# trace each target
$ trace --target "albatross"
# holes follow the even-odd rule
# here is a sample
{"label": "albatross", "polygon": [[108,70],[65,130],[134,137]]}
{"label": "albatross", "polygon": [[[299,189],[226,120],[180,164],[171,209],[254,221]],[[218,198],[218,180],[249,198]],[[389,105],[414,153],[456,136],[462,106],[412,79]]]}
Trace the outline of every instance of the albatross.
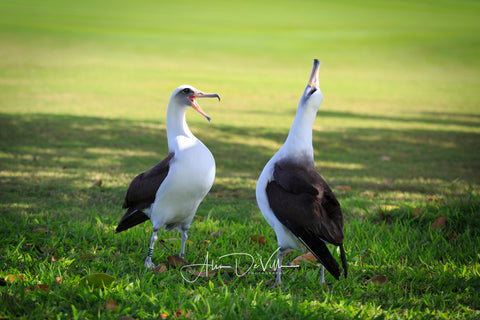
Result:
{"label": "albatross", "polygon": [[181,242],[180,257],[184,256],[188,230],[199,205],[210,189],[213,184],[216,170],[214,157],[207,147],[192,134],[186,122],[185,116],[187,109],[191,107],[210,121],[210,117],[201,109],[196,99],[201,98],[220,98],[219,94],[202,92],[189,85],[182,85],[173,91],[168,104],[166,126],[169,153],[163,160],[148,170],[136,176],[129,185],[124,200],[123,208],[127,209],[116,229],[116,233],[126,230],[149,219],[152,224],[153,231],[145,263],[146,268],[153,268],[152,256],[155,243],[158,237],[156,232],[164,226],[166,231],[176,229],[181,232]]}
{"label": "albatross", "polygon": [[342,264],[345,278],[347,275],[347,266],[343,242],[343,217],[340,205],[331,189],[315,168],[312,141],[312,130],[316,114],[323,100],[323,96],[319,86],[318,74],[320,65],[319,61],[315,59],[309,81],[299,102],[295,119],[284,144],[278,151],[267,163],[259,177],[256,188],[256,195],[258,206],[267,222],[275,231],[279,248],[277,260],[278,265],[276,279],[274,286],[281,285],[281,274],[282,260],[285,255],[293,250],[303,251],[305,246],[318,260],[322,265],[320,282],[324,283],[324,267],[338,280],[341,273],[339,265],[328,249],[326,242],[340,247]]}

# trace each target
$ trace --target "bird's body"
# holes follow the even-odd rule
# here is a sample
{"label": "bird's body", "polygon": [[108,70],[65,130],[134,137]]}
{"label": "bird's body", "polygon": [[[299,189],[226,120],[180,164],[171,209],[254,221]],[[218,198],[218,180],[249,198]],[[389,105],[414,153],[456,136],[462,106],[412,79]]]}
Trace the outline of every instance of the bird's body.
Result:
{"label": "bird's body", "polygon": [[157,231],[164,226],[166,230],[177,229],[182,233],[182,240],[180,256],[184,256],[185,243],[187,239],[187,232],[199,205],[210,189],[213,184],[215,176],[215,159],[207,147],[191,133],[185,119],[186,109],[191,106],[208,119],[210,119],[197,104],[195,99],[203,97],[220,97],[215,94],[205,94],[189,86],[181,86],[172,93],[167,112],[167,133],[169,153],[167,157],[150,169],[134,178],[131,183],[126,193],[123,207],[127,209],[116,230],[118,233],[149,219],[152,223],[153,232],[151,242],[145,263],[148,268],[153,266],[151,259],[154,244],[157,239]]}
{"label": "bird's body", "polygon": [[342,255],[342,260],[345,276],[347,272],[345,255],[343,249],[343,215],[339,204],[331,189],[315,168],[312,141],[312,129],[318,109],[323,99],[318,83],[318,75],[319,63],[316,59],[310,80],[300,101],[294,122],[285,143],[267,163],[258,180],[256,190],[257,203],[263,215],[276,234],[279,248],[276,285],[281,283],[281,263],[284,255],[291,250],[303,250],[304,246],[312,252],[322,264],[322,283],[323,281],[323,265],[337,280],[341,274],[339,266],[324,243],[329,243],[340,246]]}

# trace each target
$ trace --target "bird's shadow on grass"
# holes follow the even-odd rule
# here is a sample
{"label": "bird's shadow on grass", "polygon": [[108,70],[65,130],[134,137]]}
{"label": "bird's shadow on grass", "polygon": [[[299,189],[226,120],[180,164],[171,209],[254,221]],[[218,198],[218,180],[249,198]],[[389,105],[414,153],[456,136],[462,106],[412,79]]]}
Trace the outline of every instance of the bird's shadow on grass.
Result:
{"label": "bird's shadow on grass", "polygon": [[[167,152],[165,124],[154,121],[137,121],[80,116],[43,114],[28,114],[20,115],[0,114],[0,148],[2,155],[0,167],[3,172],[1,187],[5,200],[15,202],[31,195],[32,201],[48,201],[49,194],[61,193],[61,188],[84,185],[94,181],[96,176],[104,176],[107,180],[104,187],[110,188],[111,194],[119,204],[129,181],[137,174],[144,171],[165,157]],[[466,130],[409,130],[347,127],[333,132],[316,127],[313,134],[313,143],[317,168],[330,185],[347,185],[360,192],[371,190],[378,191],[394,191],[433,194],[446,191],[441,187],[457,180],[464,181],[464,185],[478,185],[480,178],[480,154],[470,150],[480,150],[480,135]],[[284,129],[267,127],[253,123],[248,128],[224,124],[197,124],[190,129],[210,148],[216,159],[217,167],[217,178],[212,191],[212,200],[224,198],[254,202],[254,191],[256,180],[266,162],[283,142],[287,134]],[[460,115],[448,115],[449,120],[442,114],[429,114],[422,121],[444,125],[460,125],[469,127],[473,120]],[[362,121],[366,116],[349,113],[323,112],[322,117],[343,117]],[[256,136],[271,142],[271,146],[256,146]],[[375,117],[378,121],[398,119]],[[465,191],[451,189],[452,195]]]}

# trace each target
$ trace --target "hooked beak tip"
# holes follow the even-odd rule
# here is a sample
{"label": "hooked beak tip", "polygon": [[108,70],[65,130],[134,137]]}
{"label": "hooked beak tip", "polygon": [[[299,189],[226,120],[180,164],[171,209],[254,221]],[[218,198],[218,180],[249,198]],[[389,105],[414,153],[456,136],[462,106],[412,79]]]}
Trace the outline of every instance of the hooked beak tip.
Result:
{"label": "hooked beak tip", "polygon": [[318,59],[314,59],[314,61],[312,71],[309,80],[308,84],[313,87],[315,87],[319,88],[319,74],[320,62]]}

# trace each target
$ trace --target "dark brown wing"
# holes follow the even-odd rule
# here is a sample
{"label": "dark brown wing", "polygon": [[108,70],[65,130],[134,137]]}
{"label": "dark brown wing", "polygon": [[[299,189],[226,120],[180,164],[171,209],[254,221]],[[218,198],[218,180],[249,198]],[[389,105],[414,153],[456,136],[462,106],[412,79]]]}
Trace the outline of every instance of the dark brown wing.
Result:
{"label": "dark brown wing", "polygon": [[174,157],[174,153],[169,153],[166,158],[145,172],[138,175],[131,182],[125,196],[123,207],[124,208],[128,209],[120,221],[116,230],[119,232],[125,230],[145,221],[149,219],[147,215],[140,210],[142,210],[149,207],[155,200],[157,190],[165,179],[168,174],[171,162]]}
{"label": "dark brown wing", "polygon": [[309,249],[334,277],[338,279],[340,272],[339,266],[324,243],[326,242],[336,245],[343,245],[343,215],[339,204],[334,194],[322,177],[317,172],[312,164],[300,164],[289,161],[281,161],[276,164],[273,175],[273,180],[267,186],[267,195],[270,207],[279,221],[284,225]]}

